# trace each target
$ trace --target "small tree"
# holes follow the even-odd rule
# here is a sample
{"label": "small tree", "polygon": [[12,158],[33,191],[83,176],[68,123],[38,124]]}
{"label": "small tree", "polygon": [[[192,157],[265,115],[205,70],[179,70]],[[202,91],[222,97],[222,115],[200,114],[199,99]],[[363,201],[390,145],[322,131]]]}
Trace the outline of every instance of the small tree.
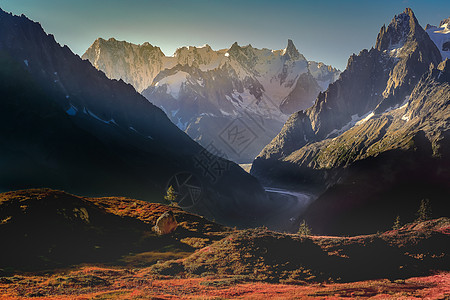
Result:
{"label": "small tree", "polygon": [[422,199],[418,210],[417,213],[417,222],[422,222],[431,219],[432,215],[430,200],[428,199]]}
{"label": "small tree", "polygon": [[299,227],[298,234],[302,236],[312,235],[311,234],[311,229],[308,225],[305,220],[303,220]]}
{"label": "small tree", "polygon": [[398,214],[395,220],[392,228],[393,230],[397,230],[401,228],[401,224],[400,217]]}
{"label": "small tree", "polygon": [[177,201],[176,203],[177,195],[173,187],[171,186],[169,186],[168,190],[167,188],[166,196],[164,196],[164,199],[172,206],[178,206],[178,205]]}

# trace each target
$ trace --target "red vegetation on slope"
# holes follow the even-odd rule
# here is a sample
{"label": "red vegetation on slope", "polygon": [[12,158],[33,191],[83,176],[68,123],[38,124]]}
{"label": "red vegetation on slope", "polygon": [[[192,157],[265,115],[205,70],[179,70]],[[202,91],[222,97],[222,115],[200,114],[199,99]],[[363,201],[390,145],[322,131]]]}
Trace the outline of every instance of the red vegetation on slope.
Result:
{"label": "red vegetation on slope", "polygon": [[273,232],[263,228],[232,232],[229,236],[206,247],[181,260],[171,261],[156,264],[151,268],[153,272],[162,275],[192,277],[210,274],[228,275],[240,275],[252,280],[283,283],[330,282],[347,282],[382,278],[397,279],[430,274],[430,270],[448,270],[449,262],[450,235],[442,232],[442,228],[446,228],[450,222],[449,218],[443,218],[405,226],[399,230],[379,234],[351,237],[303,236]]}
{"label": "red vegetation on slope", "polygon": [[19,299],[31,297],[35,299],[156,299],[301,299],[346,299],[350,297],[382,299],[391,298],[424,299],[447,299],[450,295],[450,273],[446,272],[425,277],[418,277],[395,281],[381,280],[362,281],[349,283],[331,284],[316,284],[298,285],[272,284],[260,282],[241,282],[229,277],[216,277],[212,276],[186,279],[156,279],[134,270],[88,267],[65,274],[56,274],[49,277],[41,276],[18,276],[0,279],[0,294],[3,299]]}
{"label": "red vegetation on slope", "polygon": [[[373,298],[393,297],[442,299],[450,296],[449,250],[450,234],[450,219],[444,218],[406,225],[399,229],[377,234],[351,237],[302,236],[272,232],[264,228],[241,230],[232,230],[175,208],[126,198],[90,198],[73,196],[62,192],[44,189],[11,192],[0,194],[0,233],[7,241],[15,241],[0,249],[0,290],[0,299],[19,299],[23,297],[34,297],[38,299],[229,299],[273,299],[306,298],[335,299],[348,297]],[[179,224],[175,232],[164,236],[159,236],[150,231],[158,216],[168,210],[172,210]],[[50,269],[54,266],[63,267],[82,262],[105,263],[110,267],[74,266],[64,269],[26,273],[18,271],[37,263],[35,270]],[[115,256],[108,257],[113,249]]]}

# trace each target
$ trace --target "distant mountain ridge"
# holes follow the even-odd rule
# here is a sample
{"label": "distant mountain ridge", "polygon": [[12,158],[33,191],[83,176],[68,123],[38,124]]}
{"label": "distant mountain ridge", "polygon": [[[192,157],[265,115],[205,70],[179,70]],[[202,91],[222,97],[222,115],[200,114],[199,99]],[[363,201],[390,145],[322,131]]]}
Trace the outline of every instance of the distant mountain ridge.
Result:
{"label": "distant mountain ridge", "polygon": [[[249,45],[244,47],[246,52],[243,56],[235,51],[241,48],[236,42],[229,49],[214,50],[207,44],[201,47],[191,46],[178,48],[172,56],[166,56],[159,47],[151,45],[148,41],[139,45],[110,38],[106,40],[99,37],[86,51],[81,58],[88,60],[98,69],[103,71],[110,78],[124,81],[134,86],[139,93],[158,81],[153,82],[156,76],[164,69],[171,69],[177,65],[195,67],[203,71],[213,70],[219,67],[235,53],[236,59],[243,67],[251,72],[255,73],[255,70],[251,70],[255,63],[243,57],[248,54],[255,60],[255,55],[250,52],[255,51],[263,51],[265,55],[269,56],[268,61],[272,59],[270,52],[276,55],[280,55],[293,60],[306,60],[303,55],[298,52],[292,40],[288,40],[287,48],[281,50],[257,49]],[[313,77],[317,80],[322,90],[326,89],[330,83],[336,80],[340,71],[321,62],[308,61],[308,68]],[[281,81],[285,81],[282,77],[287,75],[285,69],[284,74],[280,74]]]}
{"label": "distant mountain ridge", "polygon": [[[83,56],[110,78],[121,79],[131,84],[150,101],[164,110],[173,123],[205,147],[213,143],[230,158],[239,162],[249,162],[280,130],[288,115],[298,110],[310,107],[317,94],[338,78],[340,71],[322,63],[308,62],[289,39],[285,50],[255,49],[251,45],[239,46],[236,42],[228,49],[213,51],[209,45],[201,47],[184,47],[177,49],[172,58],[163,55],[159,48],[149,44],[135,45],[122,41],[97,39]],[[223,139],[222,133],[230,127],[237,118],[242,125],[238,130],[246,130],[253,141],[244,147],[239,147]]]}

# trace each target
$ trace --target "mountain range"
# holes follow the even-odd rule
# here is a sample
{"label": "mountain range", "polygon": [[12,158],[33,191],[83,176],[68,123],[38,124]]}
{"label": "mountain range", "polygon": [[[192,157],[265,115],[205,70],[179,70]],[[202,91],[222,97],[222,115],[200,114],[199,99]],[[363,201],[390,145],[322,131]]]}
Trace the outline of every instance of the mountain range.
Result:
{"label": "mountain range", "polygon": [[[258,49],[234,43],[230,48],[215,51],[208,47],[182,47],[171,58],[149,43],[137,45],[112,39],[95,41],[82,58],[60,44],[36,22],[0,10],[0,238],[0,298],[128,299],[229,298],[249,299],[294,298],[408,298],[447,299],[450,291],[449,254],[450,238],[450,100],[449,19],[423,29],[409,7],[381,28],[372,48],[351,56],[343,73],[321,63],[307,61],[290,40],[283,50]],[[236,164],[254,159],[248,173]]]}
{"label": "mountain range", "polygon": [[131,84],[151,102],[164,110],[173,123],[206,148],[212,145],[221,151],[222,155],[240,163],[250,163],[261,150],[280,130],[290,114],[296,111],[310,107],[320,91],[324,90],[339,77],[340,71],[324,64],[306,60],[289,39],[286,48],[281,50],[257,49],[250,45],[240,46],[235,42],[230,48],[215,51],[208,45],[201,47],[184,47],[177,49],[173,56],[166,56],[159,48],[147,43],[136,45],[123,41],[118,41],[113,38],[106,40],[98,38],[81,57],[90,61],[94,67],[104,72],[109,78],[120,79]]}
{"label": "mountain range", "polygon": [[258,181],[233,163],[209,152],[191,139],[171,122],[164,113],[123,81],[112,80],[73,53],[67,46],[61,47],[52,36],[45,33],[40,24],[29,20],[24,16],[15,16],[0,10],[0,92],[0,191],[34,187],[50,187],[86,195],[119,195],[138,198],[153,202],[161,202],[169,184],[180,189],[176,192],[192,199],[186,209],[225,223],[248,226],[256,222],[257,216],[269,212],[270,202]]}
{"label": "mountain range", "polygon": [[[134,45],[125,42],[97,40],[88,52],[97,53],[97,65],[74,55],[67,46],[62,47],[35,22],[0,11],[0,88],[2,92],[0,142],[0,191],[34,187],[52,187],[90,196],[121,195],[160,203],[169,186],[177,188],[176,193],[191,202],[185,209],[225,224],[244,226],[291,222],[289,230],[299,221],[300,205],[291,203],[293,192],[283,192],[281,197],[271,199],[257,180],[227,159],[234,152],[236,161],[257,148],[258,128],[276,136],[260,153],[253,163],[251,173],[266,186],[309,192],[319,197],[302,216],[319,232],[340,234],[368,232],[389,227],[392,219],[411,215],[421,200],[429,198],[438,212],[448,211],[447,196],[449,192],[449,61],[443,59],[445,41],[448,25],[447,19],[431,34],[421,27],[411,9],[407,9],[380,30],[374,47],[351,56],[344,72],[306,60],[289,40],[286,49],[273,51],[234,44],[228,49],[213,51],[209,46],[180,48],[173,57],[166,57],[159,49],[148,44]],[[156,102],[159,96],[173,122],[179,111],[196,118],[182,133],[163,111],[121,79],[110,79],[98,69],[106,66],[141,79],[142,93]],[[202,147],[187,135],[196,125],[197,131],[210,131],[217,135]],[[289,112],[312,104],[311,96],[319,92],[312,107],[292,113],[278,134],[275,128]],[[264,111],[264,105],[276,98],[279,103]],[[218,144],[217,139],[229,147],[228,153]],[[296,212],[289,212],[288,207],[296,207]],[[149,59],[160,63],[148,64]]]}
{"label": "mountain range", "polygon": [[306,186],[321,195],[310,207],[304,217],[319,232],[341,234],[358,233],[376,230],[382,224],[387,227],[397,214],[403,217],[413,214],[422,199],[429,197],[438,213],[449,212],[448,196],[450,192],[450,166],[449,147],[450,111],[449,60],[442,61],[441,53],[425,31],[419,24],[411,9],[407,9],[402,13],[395,16],[389,25],[381,28],[374,48],[362,52],[349,58],[347,67],[336,82],[332,83],[326,91],[320,94],[312,108],[292,114],[281,131],[253,162],[251,173],[267,184],[289,184],[293,186]]}

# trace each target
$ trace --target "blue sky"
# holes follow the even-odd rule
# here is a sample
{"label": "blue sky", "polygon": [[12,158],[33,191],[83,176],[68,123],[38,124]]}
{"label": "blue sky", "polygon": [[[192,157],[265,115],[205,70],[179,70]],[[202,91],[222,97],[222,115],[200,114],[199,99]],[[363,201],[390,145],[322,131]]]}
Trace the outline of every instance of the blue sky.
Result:
{"label": "blue sky", "polygon": [[368,1],[364,0],[332,1],[319,0],[313,1],[289,0],[281,1],[251,0],[128,0],[79,0],[75,1],[61,0],[0,0],[0,8],[15,14],[24,14],[35,21],[40,22],[47,33],[52,33],[60,44],[66,44],[76,53],[81,55],[97,37],[114,38],[140,44],[146,41],[161,48],[166,55],[172,55],[176,48],[189,45],[198,46],[208,43],[214,49],[228,48],[235,40],[241,45],[251,44],[259,48],[281,49],[285,47],[288,38],[292,39],[299,50],[307,59],[325,62],[343,70],[350,55],[366,48],[373,46],[380,28],[385,23],[389,23],[393,16],[403,11],[405,7],[411,7],[423,28],[428,23],[437,25],[441,20],[450,16],[450,0],[390,0]]}

